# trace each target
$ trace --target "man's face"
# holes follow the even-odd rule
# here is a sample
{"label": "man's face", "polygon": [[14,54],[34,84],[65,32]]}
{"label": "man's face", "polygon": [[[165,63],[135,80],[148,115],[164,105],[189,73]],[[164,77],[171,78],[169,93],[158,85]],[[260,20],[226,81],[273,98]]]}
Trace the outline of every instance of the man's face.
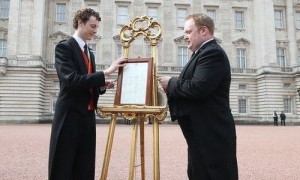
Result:
{"label": "man's face", "polygon": [[93,37],[97,32],[97,30],[99,26],[99,21],[93,16],[91,16],[89,20],[84,24],[80,19],[78,22],[78,33],[79,35],[84,41],[91,40]]}
{"label": "man's face", "polygon": [[205,40],[204,34],[203,34],[204,32],[202,28],[199,31],[196,26],[193,19],[190,19],[185,22],[184,31],[184,38],[188,45],[188,48],[193,52],[197,50]]}

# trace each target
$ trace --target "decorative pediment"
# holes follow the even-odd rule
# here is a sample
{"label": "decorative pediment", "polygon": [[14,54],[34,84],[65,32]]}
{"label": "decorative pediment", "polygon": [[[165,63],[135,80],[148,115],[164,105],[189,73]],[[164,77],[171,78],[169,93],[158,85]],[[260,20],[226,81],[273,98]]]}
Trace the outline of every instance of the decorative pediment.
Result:
{"label": "decorative pediment", "polygon": [[181,35],[181,36],[174,38],[174,40],[176,43],[180,43],[184,42],[184,35]]}
{"label": "decorative pediment", "polygon": [[71,36],[63,32],[59,31],[58,31],[56,32],[55,32],[49,35],[50,38],[54,40],[57,39],[67,39]]}
{"label": "decorative pediment", "polygon": [[117,35],[113,36],[113,39],[116,41],[120,41],[120,35]]}
{"label": "decorative pediment", "polygon": [[238,45],[250,45],[250,41],[244,38],[240,38],[232,42],[233,44],[237,46]]}

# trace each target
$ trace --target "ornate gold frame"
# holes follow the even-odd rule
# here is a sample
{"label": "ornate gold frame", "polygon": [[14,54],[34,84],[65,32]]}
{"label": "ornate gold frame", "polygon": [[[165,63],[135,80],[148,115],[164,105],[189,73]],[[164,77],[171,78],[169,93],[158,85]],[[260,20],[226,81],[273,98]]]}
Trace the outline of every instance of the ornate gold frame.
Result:
{"label": "ornate gold frame", "polygon": [[[134,176],[134,168],[136,149],[137,129],[140,124],[140,139],[141,173],[141,178],[144,180],[145,178],[144,144],[144,123],[147,118],[153,118],[153,153],[154,157],[153,160],[154,180],[160,180],[159,153],[159,121],[163,121],[167,115],[167,107],[166,103],[159,105],[158,102],[157,69],[157,46],[158,42],[161,37],[161,27],[159,23],[152,20],[151,18],[143,16],[135,18],[129,25],[123,26],[120,31],[120,38],[122,42],[123,50],[123,57],[128,57],[130,43],[134,41],[137,36],[143,35],[150,43],[153,60],[152,81],[152,106],[125,105],[121,106],[113,105],[115,106],[107,106],[97,107],[97,114],[101,117],[106,117],[111,116],[111,119],[105,153],[100,180],[107,180],[108,169],[110,158],[114,134],[117,118],[120,115],[133,122],[130,163],[129,175],[129,179],[133,180]],[[138,27],[137,23],[142,22],[146,23],[148,27]],[[150,31],[154,29],[158,30],[156,34]]]}

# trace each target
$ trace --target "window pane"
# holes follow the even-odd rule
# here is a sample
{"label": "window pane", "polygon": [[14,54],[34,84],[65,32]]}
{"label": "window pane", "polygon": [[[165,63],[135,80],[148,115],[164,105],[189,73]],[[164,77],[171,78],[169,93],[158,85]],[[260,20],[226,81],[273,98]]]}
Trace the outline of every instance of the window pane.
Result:
{"label": "window pane", "polygon": [[292,99],[290,98],[285,98],[284,101],[284,112],[287,113],[292,113]]}
{"label": "window pane", "polygon": [[246,90],[246,84],[239,84],[239,89],[242,90]]}
{"label": "window pane", "polygon": [[286,66],[285,53],[285,49],[283,48],[277,48],[277,62],[280,67],[285,67]]}
{"label": "window pane", "polygon": [[300,26],[300,13],[298,10],[295,14],[295,22],[296,28],[298,28],[299,30]]}
{"label": "window pane", "polygon": [[56,21],[59,22],[65,22],[66,20],[66,4],[64,3],[60,3],[58,4],[57,5],[57,12]]}
{"label": "window pane", "polygon": [[187,9],[183,8],[179,8],[178,10],[177,8],[177,27],[184,27],[185,22],[185,18],[187,14]]}
{"label": "window pane", "polygon": [[0,4],[0,18],[8,18],[9,16],[9,9],[10,1],[8,0],[2,0]]}
{"label": "window pane", "polygon": [[207,11],[207,15],[213,19],[215,23],[216,17],[216,10],[208,9]]}
{"label": "window pane", "polygon": [[6,40],[0,40],[0,57],[6,57],[7,42]]}
{"label": "window pane", "polygon": [[157,16],[158,12],[156,7],[149,7],[148,10],[148,16],[153,18],[153,20],[157,21]]}
{"label": "window pane", "polygon": [[118,8],[117,21],[117,25],[123,25],[128,23],[129,22],[128,17],[129,19],[128,14],[128,8],[125,6],[119,6]]}
{"label": "window pane", "polygon": [[287,89],[292,88],[292,87],[291,83],[285,83],[284,82],[283,87]]}
{"label": "window pane", "polygon": [[244,12],[240,11],[238,11],[234,14],[236,14],[236,28],[239,29],[243,29],[244,27]]}
{"label": "window pane", "polygon": [[274,14],[275,18],[275,28],[283,28],[283,12],[284,11],[276,10]]}
{"label": "window pane", "polygon": [[89,9],[90,8],[94,10],[95,12],[99,12],[99,8],[98,8],[97,4],[89,4],[87,5]]}
{"label": "window pane", "polygon": [[179,66],[185,66],[188,61],[188,52],[187,47],[178,47],[178,60]]}
{"label": "window pane", "polygon": [[246,50],[241,48],[238,48],[237,51],[237,62],[238,68],[246,68]]}
{"label": "window pane", "polygon": [[247,103],[246,99],[239,99],[239,113],[247,113]]}

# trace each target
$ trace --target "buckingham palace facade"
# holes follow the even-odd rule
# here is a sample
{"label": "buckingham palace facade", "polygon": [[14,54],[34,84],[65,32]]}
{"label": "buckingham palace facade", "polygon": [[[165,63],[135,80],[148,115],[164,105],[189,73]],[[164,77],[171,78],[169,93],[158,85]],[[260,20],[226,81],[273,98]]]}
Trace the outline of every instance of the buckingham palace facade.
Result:
{"label": "buckingham palace facade", "polygon": [[[123,25],[129,24],[132,19],[145,15],[151,17],[162,26],[162,36],[158,44],[158,75],[178,76],[182,68],[187,62],[191,54],[183,38],[183,28],[186,15],[193,13],[202,12],[213,18],[216,26],[215,38],[228,54],[231,66],[232,78],[230,93],[230,103],[232,112],[236,121],[243,123],[269,123],[273,122],[272,112],[285,112],[289,124],[300,123],[300,98],[296,90],[300,87],[300,2],[296,0],[37,0],[0,0],[0,122],[38,122],[49,121],[53,118],[55,103],[58,95],[59,85],[54,65],[54,49],[57,43],[71,36],[74,32],[72,24],[74,14],[79,9],[85,7],[92,8],[100,13],[102,20],[97,33],[89,44],[96,57],[97,70],[102,70],[107,67],[122,54],[122,46],[119,35],[120,29]],[[151,45],[143,38],[139,38],[130,46],[129,57],[151,57]],[[99,104],[113,104],[115,91],[111,90],[100,97]],[[116,79],[117,75],[115,74],[109,78]]]}

